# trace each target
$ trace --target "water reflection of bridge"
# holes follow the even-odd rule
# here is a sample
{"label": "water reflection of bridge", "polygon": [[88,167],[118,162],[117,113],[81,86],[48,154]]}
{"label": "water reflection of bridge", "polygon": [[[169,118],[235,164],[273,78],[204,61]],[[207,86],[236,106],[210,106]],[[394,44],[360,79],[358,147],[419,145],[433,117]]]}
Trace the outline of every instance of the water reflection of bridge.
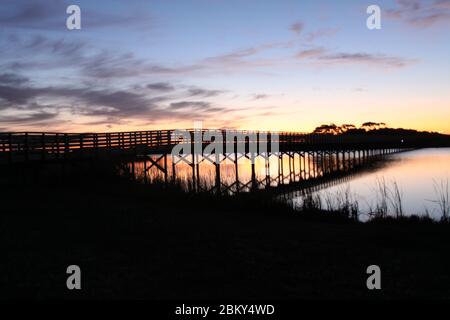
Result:
{"label": "water reflection of bridge", "polygon": [[367,167],[359,167],[355,169],[345,173],[340,174],[338,173],[324,176],[317,179],[313,179],[304,181],[299,183],[295,183],[288,185],[284,188],[276,188],[275,191],[280,194],[283,198],[288,199],[302,198],[313,193],[339,185],[344,185],[349,182],[353,179],[366,173],[371,170],[375,170],[381,167],[379,163],[375,162]]}
{"label": "water reflection of bridge", "polygon": [[[90,162],[97,160],[121,163],[124,171],[132,177],[141,178],[147,183],[156,179],[167,182],[182,180],[194,191],[206,190],[221,193],[231,193],[297,184],[307,185],[311,181],[349,173],[387,155],[412,148],[424,146],[428,142],[419,137],[404,137],[372,134],[334,135],[320,135],[286,132],[236,131],[215,131],[223,134],[224,139],[218,140],[216,136],[205,139],[207,130],[188,130],[185,138],[175,135],[173,130],[126,132],[116,133],[87,133],[83,134],[63,133],[0,133],[0,164],[13,166],[44,163],[48,164],[69,163],[88,160]],[[192,144],[191,151],[180,154],[172,154],[172,149],[181,142]],[[223,148],[206,148],[213,143]],[[200,135],[202,140],[199,144],[196,135]]]}
{"label": "water reflection of bridge", "polygon": [[[126,174],[143,179],[144,182],[161,181],[178,181],[187,189],[194,191],[203,191],[229,194],[267,189],[274,190],[283,194],[288,194],[295,190],[314,191],[347,181],[355,174],[371,166],[373,162],[378,161],[391,154],[410,149],[402,148],[387,148],[389,149],[333,150],[289,151],[281,151],[270,154],[257,154],[253,163],[248,157],[238,158],[223,158],[219,163],[209,163],[200,157],[196,157],[196,162],[190,165],[183,163],[174,164],[172,157],[165,159],[164,155],[151,156],[151,163],[145,159],[128,163],[124,170]],[[165,165],[156,166],[162,159]]]}

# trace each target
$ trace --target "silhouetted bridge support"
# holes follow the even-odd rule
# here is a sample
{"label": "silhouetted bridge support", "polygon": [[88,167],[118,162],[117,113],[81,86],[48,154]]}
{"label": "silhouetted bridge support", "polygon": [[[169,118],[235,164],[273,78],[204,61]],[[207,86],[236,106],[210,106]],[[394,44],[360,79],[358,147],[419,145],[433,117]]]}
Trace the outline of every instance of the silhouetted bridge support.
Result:
{"label": "silhouetted bridge support", "polygon": [[[186,130],[188,138],[179,138],[174,130],[164,130],[110,133],[38,133],[34,132],[12,133],[0,133],[0,166],[7,166],[49,163],[70,163],[84,161],[105,160],[128,164],[127,168],[132,176],[136,177],[136,164],[143,163],[143,181],[148,181],[150,171],[155,169],[162,174],[163,180],[168,183],[176,180],[179,163],[184,163],[191,168],[192,190],[205,190],[201,185],[200,163],[210,163],[215,166],[214,184],[209,190],[219,193],[228,192],[237,192],[299,182],[310,179],[315,179],[329,175],[349,172],[374,160],[396,152],[427,146],[427,141],[419,137],[403,137],[372,134],[344,135],[320,135],[286,132],[240,131],[227,131],[232,140],[221,130],[215,130],[223,133],[224,139],[219,141],[223,146],[220,151],[206,152],[207,146],[218,142],[214,139],[206,140],[202,138],[199,149],[195,137],[203,137],[208,130]],[[233,163],[235,180],[232,184],[224,184],[221,175],[221,168],[224,162]],[[240,181],[239,162],[242,159],[250,160],[251,181],[245,182]],[[192,143],[191,151],[180,154],[172,154],[173,148],[183,142]],[[261,176],[255,162],[259,159],[264,161],[264,172]],[[266,149],[261,149],[261,145],[267,145]]]}

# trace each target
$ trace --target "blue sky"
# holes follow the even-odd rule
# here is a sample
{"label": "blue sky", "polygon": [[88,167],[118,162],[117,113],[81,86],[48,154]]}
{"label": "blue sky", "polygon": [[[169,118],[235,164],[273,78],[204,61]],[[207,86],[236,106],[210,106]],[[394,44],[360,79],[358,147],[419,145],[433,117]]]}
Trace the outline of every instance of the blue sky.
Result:
{"label": "blue sky", "polygon": [[[15,1],[5,0],[0,5],[0,130],[97,131],[114,131],[159,128],[190,127],[194,121],[203,121],[205,127],[216,127],[308,131],[323,123],[361,123],[367,121],[387,122],[390,126],[450,132],[450,0],[370,1],[256,1],[252,0],[144,1]],[[369,30],[366,26],[366,7],[375,3],[381,8],[382,30]],[[66,30],[66,7],[75,3],[81,7],[81,30]]]}

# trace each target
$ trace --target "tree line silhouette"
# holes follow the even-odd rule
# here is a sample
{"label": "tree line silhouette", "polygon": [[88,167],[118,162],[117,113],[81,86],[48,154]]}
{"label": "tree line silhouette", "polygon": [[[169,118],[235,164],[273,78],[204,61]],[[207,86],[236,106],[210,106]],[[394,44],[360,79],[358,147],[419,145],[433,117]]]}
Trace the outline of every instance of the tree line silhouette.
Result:
{"label": "tree line silhouette", "polygon": [[368,121],[370,122],[365,122],[359,127],[353,124],[347,124],[337,125],[333,123],[331,124],[323,124],[315,128],[313,132],[315,134],[339,135],[344,134],[377,134],[410,136],[412,135],[416,136],[418,135],[423,136],[438,137],[449,136],[434,132],[424,131],[420,131],[412,129],[396,128],[391,128],[387,126],[385,122],[376,122]]}

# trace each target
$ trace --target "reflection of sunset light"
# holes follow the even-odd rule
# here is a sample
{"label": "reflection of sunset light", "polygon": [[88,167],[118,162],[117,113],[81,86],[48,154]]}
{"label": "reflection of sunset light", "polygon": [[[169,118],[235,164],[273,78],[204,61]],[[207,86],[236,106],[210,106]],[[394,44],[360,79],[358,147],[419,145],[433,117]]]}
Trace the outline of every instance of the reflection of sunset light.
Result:
{"label": "reflection of sunset light", "polygon": [[[288,184],[291,182],[300,180],[300,174],[303,180],[318,175],[322,169],[321,164],[314,160],[312,156],[306,153],[303,158],[296,154],[290,164],[289,156],[285,154],[280,158],[276,155],[271,155],[268,161],[269,169],[267,177],[266,172],[266,164],[267,160],[263,157],[259,156],[255,158],[255,173],[257,181],[267,182],[264,180],[269,177],[271,186],[276,186],[280,183]],[[198,166],[199,179],[201,186],[205,189],[211,189],[215,184],[216,169],[214,165],[206,161],[202,161]],[[176,180],[186,186],[193,180],[193,175],[197,180],[197,168],[183,162],[178,162],[175,167],[175,174]],[[226,158],[220,165],[220,174],[221,182],[225,187],[230,186],[236,182],[236,174],[234,162]],[[252,180],[251,160],[244,157],[238,160],[238,177],[239,183],[244,185],[249,184]],[[154,166],[147,173],[148,182],[164,180],[164,173]],[[144,161],[135,162],[135,168],[137,179],[143,179],[144,173]],[[169,156],[167,160],[168,175],[169,179],[173,179],[173,171],[172,158]],[[331,162],[333,166],[336,166],[336,157],[331,158],[323,158],[324,166],[328,166]],[[153,160],[158,159],[158,156],[152,156]]]}
{"label": "reflection of sunset light", "polygon": [[[320,191],[322,195],[339,193],[348,184],[352,193],[352,197],[356,197],[363,212],[375,198],[376,181],[383,178],[389,184],[395,181],[399,186],[404,198],[405,211],[409,213],[423,213],[426,206],[433,212],[432,200],[436,198],[433,182],[442,179],[450,179],[450,149],[444,148],[442,149],[425,149],[397,154],[389,157],[394,161],[388,161],[379,169],[367,172],[353,178],[348,182],[339,184]],[[282,159],[283,163],[282,170],[277,156],[271,155],[269,162],[269,169],[270,186],[276,186],[281,183],[288,184],[301,178],[308,179],[308,171],[312,178],[317,170],[318,174],[322,169],[320,162],[313,162],[311,157],[302,162],[298,153],[294,158],[290,171],[289,158],[286,154]],[[199,165],[200,183],[202,190],[209,190],[215,186],[216,173],[214,164],[204,162]],[[220,177],[223,187],[232,186],[236,181],[235,167],[233,162],[227,159],[220,164]],[[238,168],[239,184],[247,185],[249,189],[252,178],[251,163],[249,159],[239,159]],[[193,167],[181,162],[176,165],[176,179],[187,188],[193,177]],[[255,175],[261,189],[266,182],[266,160],[259,156],[255,161]],[[148,171],[148,181],[164,180],[164,174],[155,167]],[[136,162],[135,166],[137,177],[143,177],[144,162]],[[170,179],[173,175],[171,158],[168,156],[168,175]],[[331,163],[336,167],[336,158],[329,159],[325,158],[323,164],[327,165]],[[197,175],[196,168],[194,174]]]}
{"label": "reflection of sunset light", "polygon": [[427,210],[436,218],[440,217],[434,201],[438,196],[434,187],[434,182],[445,181],[450,178],[450,148],[443,148],[441,149],[425,149],[397,154],[390,157],[395,161],[389,161],[386,165],[379,169],[363,175],[355,177],[347,183],[328,188],[319,193],[325,198],[327,194],[334,196],[344,188],[350,187],[351,196],[356,198],[362,212],[366,212],[371,206],[372,210],[376,204],[376,192],[377,180],[384,179],[389,187],[393,182],[397,183],[402,194],[404,208],[406,214],[424,214]]}

